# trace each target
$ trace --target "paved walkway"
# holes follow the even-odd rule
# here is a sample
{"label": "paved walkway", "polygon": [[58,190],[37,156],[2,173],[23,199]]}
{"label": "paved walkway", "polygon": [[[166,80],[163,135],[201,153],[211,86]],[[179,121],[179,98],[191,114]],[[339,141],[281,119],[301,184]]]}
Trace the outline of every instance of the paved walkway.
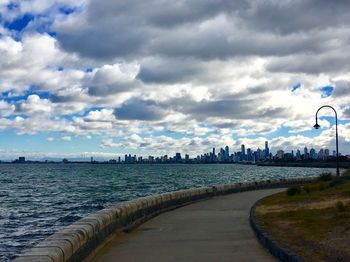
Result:
{"label": "paved walkway", "polygon": [[267,195],[281,191],[281,189],[264,190],[252,191],[217,197],[199,202],[164,213],[148,221],[129,234],[114,238],[110,243],[99,252],[94,261],[148,261],[152,262],[163,261],[221,261],[276,261],[269,253],[260,246],[249,224],[249,209],[259,199]]}

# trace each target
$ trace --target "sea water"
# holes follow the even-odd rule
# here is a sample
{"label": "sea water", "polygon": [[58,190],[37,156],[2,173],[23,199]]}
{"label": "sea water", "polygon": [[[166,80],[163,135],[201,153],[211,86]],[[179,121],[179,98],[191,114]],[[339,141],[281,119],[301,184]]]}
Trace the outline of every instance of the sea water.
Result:
{"label": "sea water", "polygon": [[116,203],[144,196],[183,189],[229,183],[283,178],[316,176],[324,172],[333,171],[329,169],[290,167],[264,167],[252,165],[224,164],[197,164],[193,165],[187,164],[130,165],[122,164],[65,164],[0,164],[0,261],[8,261],[13,259],[22,251],[33,246],[58,230],[91,213]]}

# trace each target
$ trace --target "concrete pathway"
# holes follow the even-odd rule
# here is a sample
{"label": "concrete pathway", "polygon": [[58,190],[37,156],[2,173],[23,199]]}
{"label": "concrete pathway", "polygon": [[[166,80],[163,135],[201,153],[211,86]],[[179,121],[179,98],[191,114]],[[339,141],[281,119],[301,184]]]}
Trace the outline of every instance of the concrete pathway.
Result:
{"label": "concrete pathway", "polygon": [[276,261],[269,253],[260,246],[249,224],[249,211],[252,205],[259,199],[265,196],[281,191],[281,189],[264,190],[252,191],[217,197],[199,202],[164,213],[146,222],[129,234],[116,237],[96,255],[93,261],[103,262],[108,261],[148,261],[152,262],[163,261],[230,261]]}

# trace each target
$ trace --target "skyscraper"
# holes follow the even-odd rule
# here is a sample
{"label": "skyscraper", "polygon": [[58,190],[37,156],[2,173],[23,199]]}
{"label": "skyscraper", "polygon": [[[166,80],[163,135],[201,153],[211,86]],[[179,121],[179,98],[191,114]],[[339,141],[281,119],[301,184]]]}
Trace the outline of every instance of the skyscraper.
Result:
{"label": "skyscraper", "polygon": [[229,148],[227,145],[225,148],[225,160],[229,160]]}
{"label": "skyscraper", "polygon": [[252,154],[252,150],[249,148],[247,148],[247,161],[252,161],[253,159]]}
{"label": "skyscraper", "polygon": [[313,148],[311,148],[310,151],[310,158],[313,159],[317,159],[317,157],[318,157],[315,149]]}
{"label": "skyscraper", "polygon": [[241,146],[242,162],[244,160],[246,160],[245,145],[243,144]]}
{"label": "skyscraper", "polygon": [[268,159],[269,157],[270,151],[269,153],[268,141],[265,141],[265,150],[264,151],[265,155],[265,159]]}
{"label": "skyscraper", "polygon": [[305,145],[304,152],[304,159],[308,159],[309,158],[308,151],[307,147]]}

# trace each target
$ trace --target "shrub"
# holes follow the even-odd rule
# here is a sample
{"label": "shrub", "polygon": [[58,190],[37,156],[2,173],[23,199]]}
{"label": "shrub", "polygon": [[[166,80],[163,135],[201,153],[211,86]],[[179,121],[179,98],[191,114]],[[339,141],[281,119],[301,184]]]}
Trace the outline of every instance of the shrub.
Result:
{"label": "shrub", "polygon": [[331,173],[324,173],[320,175],[318,179],[318,181],[331,181],[333,177]]}
{"label": "shrub", "polygon": [[292,186],[288,188],[286,192],[287,196],[293,196],[297,194],[299,195],[301,192],[301,188],[298,186]]}
{"label": "shrub", "polygon": [[347,180],[342,177],[336,177],[331,181],[329,183],[329,187],[333,187],[344,184],[346,181]]}
{"label": "shrub", "polygon": [[342,201],[338,201],[336,204],[336,208],[337,212],[345,212],[345,206]]}
{"label": "shrub", "polygon": [[303,190],[308,194],[311,192],[311,190],[310,186],[306,185],[303,187]]}
{"label": "shrub", "polygon": [[320,191],[324,190],[330,186],[328,184],[324,182],[320,182],[318,185],[318,190]]}
{"label": "shrub", "polygon": [[346,180],[350,180],[350,169],[347,169],[346,171],[341,174],[341,177]]}

